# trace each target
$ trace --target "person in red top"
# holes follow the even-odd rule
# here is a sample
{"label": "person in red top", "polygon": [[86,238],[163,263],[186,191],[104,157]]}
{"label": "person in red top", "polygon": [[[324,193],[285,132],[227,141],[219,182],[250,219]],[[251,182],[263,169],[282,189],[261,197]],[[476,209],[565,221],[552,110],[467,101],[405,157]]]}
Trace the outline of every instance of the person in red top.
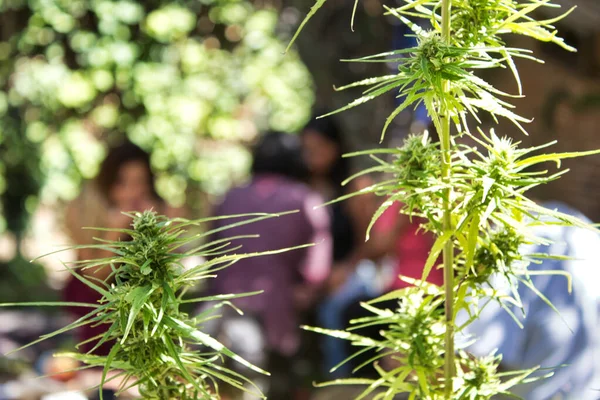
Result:
{"label": "person in red top", "polygon": [[[407,216],[400,213],[402,203],[396,202],[383,213],[373,227],[372,237],[377,238],[373,242],[369,241],[369,258],[376,260],[391,256],[394,261],[393,266],[392,279],[383,286],[383,292],[387,292],[408,287],[410,284],[400,279],[400,275],[421,280],[424,267],[435,239],[432,234],[419,229],[421,221],[417,218],[411,219]],[[349,321],[373,315],[361,306],[360,302],[372,300],[372,298],[361,298],[349,305],[344,311],[344,320]],[[380,338],[380,326],[376,325],[352,331],[358,334],[376,339]],[[443,284],[443,269],[433,268],[427,278],[428,282],[439,286]],[[366,353],[352,359],[348,364],[352,368],[357,367],[371,358],[374,354]],[[396,299],[376,304],[381,308],[395,309],[397,305]],[[361,377],[370,376],[374,378],[378,377],[378,372],[373,369],[364,368],[361,372]],[[346,350],[350,355],[356,351],[352,346],[351,342],[346,342]]]}
{"label": "person in red top", "polygon": [[[388,290],[401,289],[410,285],[399,278],[400,275],[415,279],[421,279],[424,267],[435,240],[433,235],[420,229],[420,225],[423,221],[419,218],[415,217],[411,219],[406,215],[400,213],[402,203],[396,202],[386,210],[375,224],[374,229],[378,235],[382,248],[378,251],[393,257],[395,261],[394,278],[389,284]],[[427,282],[440,286],[443,286],[443,270],[439,268],[433,268],[427,278]]]}

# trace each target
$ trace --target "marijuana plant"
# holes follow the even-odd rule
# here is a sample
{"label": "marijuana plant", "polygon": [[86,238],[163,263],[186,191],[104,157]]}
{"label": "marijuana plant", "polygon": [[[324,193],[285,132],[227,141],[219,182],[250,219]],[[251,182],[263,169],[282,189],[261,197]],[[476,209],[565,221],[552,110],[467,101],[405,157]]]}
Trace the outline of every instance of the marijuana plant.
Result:
{"label": "marijuana plant", "polygon": [[[553,19],[535,20],[532,14],[544,7],[558,7],[545,0],[404,0],[404,5],[394,8],[386,7],[387,13],[410,27],[419,42],[415,47],[367,56],[350,62],[396,62],[399,73],[359,81],[341,88],[367,87],[362,96],[334,113],[355,107],[387,92],[395,92],[403,101],[385,121],[382,136],[395,117],[408,107],[425,104],[440,139],[433,142],[427,133],[410,135],[401,148],[378,149],[347,155],[352,156],[368,155],[378,164],[348,179],[374,172],[383,173],[388,179],[341,199],[370,192],[387,197],[373,217],[372,225],[383,212],[397,201],[403,203],[402,213],[425,218],[421,228],[437,236],[420,280],[406,280],[414,286],[387,294],[363,306],[374,315],[353,321],[348,331],[331,331],[315,328],[307,328],[344,339],[361,348],[356,355],[374,351],[375,355],[356,369],[373,362],[381,377],[373,380],[356,378],[328,383],[367,385],[362,398],[378,390],[377,399],[391,399],[399,393],[408,393],[410,399],[488,399],[497,394],[507,394],[513,385],[525,382],[534,371],[499,372],[501,354],[478,359],[468,354],[462,344],[455,349],[456,333],[465,331],[489,301],[497,302],[511,314],[511,304],[523,309],[517,288],[523,284],[545,299],[532,283],[531,276],[541,271],[529,271],[528,265],[550,255],[522,254],[523,245],[546,243],[532,232],[533,227],[550,223],[589,228],[587,224],[567,215],[541,207],[525,195],[530,189],[560,177],[566,170],[550,173],[544,170],[544,162],[553,161],[559,166],[562,159],[594,154],[600,152],[535,154],[542,148],[552,145],[521,149],[518,142],[497,135],[493,129],[486,133],[480,126],[482,113],[508,119],[526,133],[523,125],[529,120],[513,112],[510,98],[521,96],[521,83],[514,59],[523,58],[538,61],[529,50],[509,47],[503,41],[504,34],[517,34],[556,44],[571,52],[575,50],[558,37],[552,24],[568,15],[572,9]],[[518,93],[514,96],[498,90],[476,74],[479,70],[509,67],[517,83]],[[444,288],[438,288],[425,282],[441,254],[443,260]],[[368,326],[380,326],[381,338],[370,338],[353,332]],[[511,289],[507,294],[496,289],[492,279],[499,276],[509,282]],[[325,2],[317,0],[298,31]],[[424,29],[412,22],[416,17],[429,21],[430,29]],[[394,300],[395,307],[376,307],[379,302]],[[465,322],[457,322],[458,312],[468,315]]]}
{"label": "marijuana plant", "polygon": [[[254,366],[202,331],[203,324],[215,317],[214,309],[226,306],[234,307],[230,300],[260,293],[224,294],[210,297],[188,298],[185,293],[195,285],[213,277],[218,271],[235,263],[240,259],[285,251],[277,250],[266,253],[241,254],[236,252],[240,247],[231,247],[231,241],[242,237],[233,237],[205,243],[201,240],[218,231],[275,216],[264,214],[250,214],[190,221],[182,219],[170,219],[147,212],[127,214],[132,218],[131,228],[118,231],[132,239],[127,241],[101,241],[97,244],[83,247],[109,250],[114,254],[107,258],[77,262],[74,267],[67,267],[71,274],[101,295],[101,299],[97,304],[70,303],[64,302],[3,304],[3,306],[68,306],[89,307],[89,313],[63,328],[43,336],[26,347],[68,331],[87,325],[106,325],[105,333],[89,340],[96,343],[88,353],[66,353],[84,364],[82,368],[101,367],[103,371],[101,385],[111,379],[121,379],[120,392],[136,386],[144,399],[218,399],[218,381],[246,391],[250,380],[224,366],[223,359],[229,358],[261,374],[269,374]],[[242,219],[238,221],[197,235],[185,235],[186,228],[224,218]],[[91,268],[109,268],[111,272],[106,282],[80,273]],[[183,304],[215,302],[201,313],[193,316],[183,311]],[[184,268],[182,260],[194,256],[202,257],[205,261],[191,268]],[[94,350],[106,343],[111,343],[111,349],[107,356],[94,355]],[[108,371],[117,372],[107,378]],[[257,395],[263,397],[255,385]]]}

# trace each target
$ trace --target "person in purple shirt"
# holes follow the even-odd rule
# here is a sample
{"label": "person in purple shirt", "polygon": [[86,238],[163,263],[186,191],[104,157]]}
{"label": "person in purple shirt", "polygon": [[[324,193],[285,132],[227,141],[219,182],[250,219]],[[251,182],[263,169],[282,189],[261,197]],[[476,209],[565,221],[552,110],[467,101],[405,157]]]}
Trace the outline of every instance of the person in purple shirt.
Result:
{"label": "person in purple shirt", "polygon": [[[236,299],[235,303],[247,315],[251,315],[263,330],[265,352],[270,355],[266,368],[272,368],[272,359],[288,360],[296,354],[300,345],[300,313],[314,305],[317,293],[330,272],[332,250],[329,226],[329,217],[325,208],[314,208],[323,203],[323,199],[302,182],[305,170],[302,162],[301,145],[298,136],[282,133],[268,133],[255,146],[253,154],[252,178],[247,184],[231,189],[217,207],[214,215],[221,216],[250,213],[276,213],[294,210],[298,212],[228,229],[215,235],[214,239],[243,235],[259,235],[259,237],[234,241],[232,245],[242,245],[241,251],[245,253],[282,249],[312,243],[317,245],[271,255],[244,259],[219,272],[217,277],[210,281],[210,294],[221,294],[263,291],[262,294]],[[275,388],[271,386],[269,399],[291,399],[290,393],[274,393]],[[251,346],[252,338],[247,330],[239,328],[246,346]],[[232,219],[217,220],[214,229],[231,223]],[[228,333],[230,341],[235,342],[235,328]],[[289,367],[290,363],[279,361],[280,369],[282,364]],[[228,320],[226,314],[220,331]],[[282,372],[270,370],[271,374]],[[239,323],[241,328],[247,322]]]}

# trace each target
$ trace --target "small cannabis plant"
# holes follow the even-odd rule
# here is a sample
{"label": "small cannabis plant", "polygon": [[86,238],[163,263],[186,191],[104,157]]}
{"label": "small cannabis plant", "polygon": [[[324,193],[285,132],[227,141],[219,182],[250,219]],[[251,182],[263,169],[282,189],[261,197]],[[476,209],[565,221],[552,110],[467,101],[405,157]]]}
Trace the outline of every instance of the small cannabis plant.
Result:
{"label": "small cannabis plant", "polygon": [[[240,259],[279,252],[241,254],[236,252],[240,247],[231,247],[231,242],[240,236],[209,242],[201,241],[217,231],[275,216],[264,214],[257,214],[220,217],[191,221],[180,219],[171,219],[147,212],[127,214],[132,218],[131,229],[118,230],[131,238],[126,241],[102,241],[98,244],[79,247],[109,250],[114,255],[103,259],[80,261],[73,267],[67,267],[74,278],[78,279],[101,295],[101,300],[96,304],[69,303],[65,302],[4,304],[4,306],[68,306],[89,307],[89,313],[63,328],[43,336],[25,347],[86,325],[106,326],[105,333],[91,340],[96,342],[92,349],[85,353],[66,353],[84,364],[82,368],[103,367],[101,387],[108,379],[121,379],[120,392],[136,386],[144,399],[178,400],[185,399],[218,399],[218,381],[243,390],[252,382],[223,365],[224,358],[229,358],[260,374],[269,374],[254,366],[202,331],[203,324],[215,317],[214,309],[228,305],[234,307],[230,300],[259,293],[224,294],[211,297],[189,298],[185,296],[188,289],[216,275],[219,270],[230,266]],[[186,235],[186,228],[216,219],[243,218],[224,227],[193,235]],[[182,310],[183,304],[212,302],[201,314],[192,316]],[[110,274],[105,282],[80,272],[92,268],[109,268]],[[205,261],[191,268],[184,268],[183,259],[201,256]],[[108,356],[93,355],[96,349],[107,343],[111,345]],[[253,392],[263,397],[257,387]],[[107,378],[108,371],[117,372]]]}
{"label": "small cannabis plant", "polygon": [[[569,51],[575,51],[557,36],[552,24],[568,15],[572,9],[553,19],[537,21],[532,14],[544,7],[558,7],[545,0],[404,0],[405,4],[394,8],[385,7],[388,14],[410,27],[417,39],[417,46],[347,61],[398,63],[398,73],[355,82],[339,89],[366,87],[363,96],[335,112],[355,107],[385,93],[393,92],[403,100],[385,122],[382,136],[397,115],[407,108],[425,104],[440,140],[432,140],[427,132],[408,136],[402,147],[359,152],[348,156],[369,155],[378,164],[349,178],[377,172],[386,177],[383,181],[346,197],[371,192],[385,197],[371,224],[395,202],[402,202],[402,214],[424,218],[421,228],[437,236],[419,280],[407,280],[414,286],[387,294],[363,306],[373,315],[352,321],[348,331],[331,331],[315,328],[307,328],[348,340],[362,349],[355,355],[373,354],[372,358],[357,368],[374,363],[380,377],[372,380],[356,378],[328,383],[367,385],[360,399],[377,391],[376,399],[391,399],[399,393],[408,393],[410,399],[489,399],[496,394],[508,394],[511,387],[529,380],[533,371],[499,372],[502,355],[491,354],[479,360],[467,353],[467,343],[455,346],[457,333],[468,332],[468,324],[478,317],[485,304],[496,302],[510,313],[513,306],[523,309],[517,288],[523,284],[545,299],[532,283],[531,276],[545,272],[528,270],[528,265],[550,255],[521,253],[525,244],[544,244],[545,240],[534,235],[533,227],[554,224],[592,228],[575,218],[540,206],[525,196],[528,190],[558,178],[566,171],[551,173],[544,170],[544,163],[551,161],[559,166],[562,159],[594,154],[599,152],[538,154],[538,150],[554,143],[534,148],[521,149],[518,142],[481,129],[481,113],[508,119],[523,131],[528,120],[513,111],[509,98],[522,96],[519,75],[513,59],[522,58],[538,61],[529,50],[507,47],[503,39],[504,34],[517,34],[556,44]],[[511,70],[517,83],[518,93],[511,95],[498,90],[477,75],[477,71],[505,67]],[[431,269],[439,267],[444,269],[444,288],[425,283]],[[365,337],[353,332],[369,326],[380,326],[380,338]],[[498,277],[505,279],[512,288],[507,292],[496,290],[493,281]],[[317,0],[299,30],[326,0]],[[416,17],[426,20],[431,28],[426,30],[413,22]],[[394,306],[378,307],[378,303],[392,300]],[[468,316],[459,323],[458,314]],[[437,265],[441,254],[443,265]]]}

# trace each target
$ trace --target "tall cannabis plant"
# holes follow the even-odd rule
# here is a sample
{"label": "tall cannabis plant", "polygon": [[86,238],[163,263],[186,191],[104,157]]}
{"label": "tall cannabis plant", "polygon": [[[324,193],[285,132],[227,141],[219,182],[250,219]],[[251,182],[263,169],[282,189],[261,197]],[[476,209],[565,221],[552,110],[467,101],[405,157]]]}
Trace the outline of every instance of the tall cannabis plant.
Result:
{"label": "tall cannabis plant", "polygon": [[[277,215],[259,214],[219,217],[193,221],[161,217],[150,211],[128,214],[132,219],[131,229],[118,230],[131,238],[126,241],[102,241],[94,245],[79,247],[108,250],[114,254],[108,258],[80,261],[73,267],[66,266],[72,275],[97,292],[101,298],[98,303],[27,303],[5,304],[1,306],[73,306],[90,308],[89,312],[66,327],[43,336],[26,347],[68,331],[88,325],[106,327],[105,333],[89,340],[96,343],[87,353],[70,353],[64,354],[83,362],[83,368],[98,367],[104,369],[100,386],[110,379],[121,379],[119,392],[137,386],[144,399],[178,400],[187,399],[218,399],[218,383],[223,382],[245,391],[251,383],[248,379],[224,366],[223,359],[230,358],[258,373],[269,375],[237,355],[202,330],[203,324],[215,318],[215,309],[225,306],[234,306],[229,300],[259,293],[223,294],[211,297],[191,298],[185,294],[191,287],[215,276],[219,270],[230,266],[240,259],[285,251],[284,249],[270,252],[245,254],[237,252],[239,247],[231,247],[231,241],[242,237],[233,237],[205,243],[202,238],[231,227],[273,217]],[[196,235],[185,235],[186,228],[224,218],[234,218],[234,223]],[[207,302],[208,306],[200,315],[190,315],[181,308],[185,304]],[[82,273],[90,269],[107,268],[111,273],[105,282]],[[183,259],[200,256],[206,261],[191,268],[184,268]],[[110,344],[110,352],[105,356],[94,355],[94,350],[105,344]],[[256,396],[264,397],[256,386]],[[109,371],[115,372],[107,379]]]}
{"label": "tall cannabis plant", "polygon": [[[381,377],[373,380],[351,379],[332,384],[363,384],[367,386],[360,399],[376,390],[382,391],[378,399],[392,399],[397,393],[408,393],[411,399],[488,399],[497,394],[507,393],[511,386],[526,381],[534,370],[501,373],[498,369],[502,356],[493,354],[479,359],[471,356],[462,348],[455,348],[455,335],[465,330],[481,311],[480,305],[493,300],[511,313],[511,306],[522,307],[517,286],[525,285],[545,299],[532,283],[531,276],[540,272],[529,271],[528,264],[552,255],[529,255],[520,253],[523,245],[546,243],[533,233],[532,227],[550,223],[589,228],[586,224],[572,217],[541,207],[525,196],[528,190],[560,177],[566,170],[550,173],[533,168],[547,162],[596,153],[559,153],[535,155],[538,150],[554,143],[534,148],[520,148],[518,142],[479,127],[481,113],[508,119],[525,133],[524,124],[529,121],[513,111],[509,98],[521,96],[521,85],[514,58],[525,58],[537,61],[529,50],[507,47],[502,39],[505,34],[517,34],[556,44],[570,51],[575,51],[558,37],[551,24],[567,16],[572,9],[553,19],[535,20],[532,14],[544,7],[556,7],[547,0],[404,0],[404,5],[393,8],[386,7],[387,13],[409,26],[418,40],[418,46],[364,57],[350,62],[397,62],[398,73],[359,81],[341,88],[365,87],[364,95],[336,112],[355,107],[387,92],[393,92],[404,100],[385,121],[383,134],[396,116],[408,107],[425,104],[440,139],[433,141],[427,133],[410,135],[401,147],[354,153],[349,156],[369,155],[378,164],[358,175],[381,171],[387,179],[353,195],[372,192],[386,197],[370,225],[395,202],[402,202],[404,214],[426,219],[421,229],[434,233],[436,238],[420,280],[406,280],[414,286],[387,294],[363,306],[374,315],[353,321],[349,331],[331,331],[315,328],[310,329],[351,341],[365,353],[376,354],[364,364],[374,364]],[[478,76],[477,71],[509,67],[517,81],[518,93],[513,95],[500,91]],[[441,288],[427,284],[426,279],[442,255],[445,287]],[[368,326],[380,326],[381,338],[364,337],[353,332]],[[499,276],[510,282],[511,290],[507,293],[496,290],[490,280]],[[317,0],[300,29],[325,1]],[[384,300],[395,300],[396,308],[376,307]],[[429,22],[430,29],[424,29],[412,21],[420,18]],[[468,315],[466,323],[456,323],[459,312]]]}

